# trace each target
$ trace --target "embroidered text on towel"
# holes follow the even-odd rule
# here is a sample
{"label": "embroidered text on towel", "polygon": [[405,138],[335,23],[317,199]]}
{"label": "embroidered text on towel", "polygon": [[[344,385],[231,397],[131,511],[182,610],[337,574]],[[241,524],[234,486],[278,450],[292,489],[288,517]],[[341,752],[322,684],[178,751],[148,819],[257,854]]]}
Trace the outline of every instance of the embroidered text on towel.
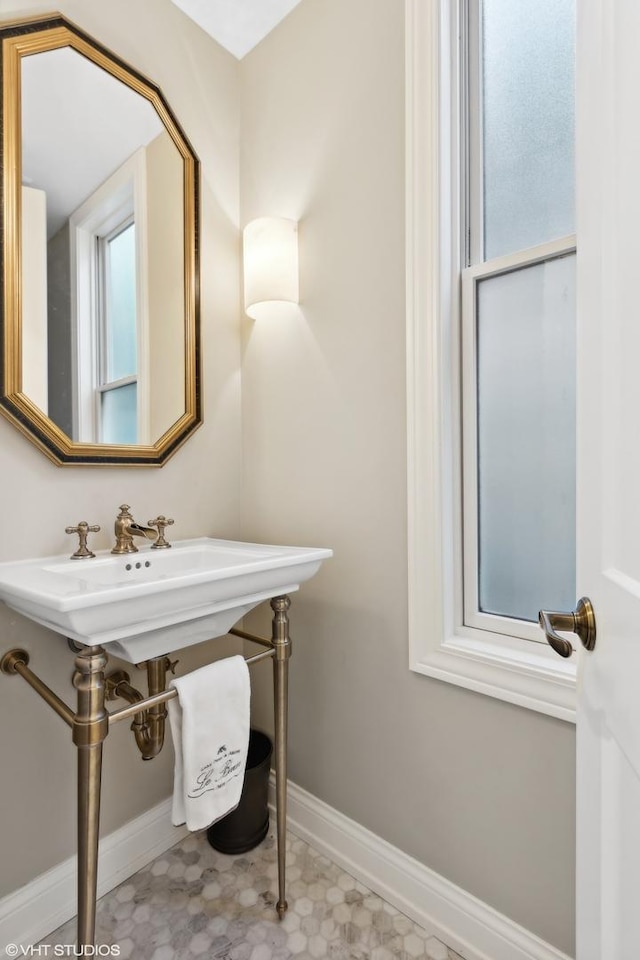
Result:
{"label": "embroidered text on towel", "polygon": [[203,765],[196,778],[196,782],[188,793],[189,798],[195,799],[207,792],[223,788],[232,780],[242,775],[244,771],[242,760],[242,751],[238,749],[229,751],[225,744],[219,748],[217,757]]}

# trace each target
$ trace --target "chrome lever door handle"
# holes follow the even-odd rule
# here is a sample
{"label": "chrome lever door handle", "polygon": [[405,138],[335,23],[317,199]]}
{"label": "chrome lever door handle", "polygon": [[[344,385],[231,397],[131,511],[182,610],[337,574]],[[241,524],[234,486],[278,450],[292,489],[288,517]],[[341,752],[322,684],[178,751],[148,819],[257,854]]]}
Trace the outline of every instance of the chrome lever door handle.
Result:
{"label": "chrome lever door handle", "polygon": [[578,602],[574,611],[569,613],[561,612],[539,611],[539,623],[550,645],[561,657],[568,658],[573,654],[573,648],[570,641],[560,636],[556,631],[561,631],[575,633],[580,639],[586,650],[593,651],[596,641],[596,623],[592,604],[588,598],[583,597]]}

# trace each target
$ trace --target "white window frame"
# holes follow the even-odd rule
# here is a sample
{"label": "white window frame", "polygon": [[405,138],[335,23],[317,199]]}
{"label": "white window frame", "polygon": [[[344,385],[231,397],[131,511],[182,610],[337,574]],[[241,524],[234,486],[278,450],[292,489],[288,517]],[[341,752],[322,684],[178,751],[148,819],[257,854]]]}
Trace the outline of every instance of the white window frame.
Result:
{"label": "white window frame", "polygon": [[575,721],[576,668],[574,660],[562,660],[546,644],[463,626],[461,436],[461,352],[459,316],[461,291],[460,190],[457,37],[462,25],[451,18],[458,5],[447,0],[405,0],[406,58],[406,149],[407,353],[409,627],[410,668],[414,671],[568,721]]}
{"label": "white window frame", "polygon": [[465,632],[466,627],[493,633],[496,642],[502,635],[520,637],[530,642],[546,644],[546,640],[537,623],[480,611],[478,572],[479,542],[479,489],[477,479],[478,449],[477,344],[477,288],[480,281],[514,272],[521,269],[575,255],[575,237],[573,235],[472,265],[462,271],[462,339],[461,346],[462,388],[462,507],[465,520],[462,533],[463,543],[463,614],[461,632]]}
{"label": "white window frame", "polygon": [[101,282],[96,240],[105,236],[131,216],[136,225],[136,294],[138,371],[135,378],[126,378],[118,384],[137,381],[137,404],[138,444],[148,444],[150,435],[148,278],[146,157],[144,148],[140,148],[69,217],[71,277],[71,325],[72,343],[73,439],[80,443],[100,443],[101,351],[99,340],[101,325],[98,316],[99,293]]}
{"label": "white window frame", "polygon": [[[94,234],[94,248],[97,261],[98,295],[95,307],[95,327],[97,331],[97,373],[94,394],[96,433],[97,442],[105,443],[102,413],[105,394],[133,384],[136,384],[136,397],[141,387],[137,373],[111,380],[108,378],[109,356],[109,325],[111,321],[110,287],[108,280],[110,265],[110,241],[135,224],[133,209],[133,203],[125,205],[112,216],[108,218],[109,228],[104,224]],[[118,214],[124,214],[125,219],[112,225],[112,221],[118,219]],[[137,424],[140,419],[140,403],[137,397]],[[136,331],[138,332],[139,319],[136,315]],[[139,337],[137,336],[136,350],[139,346]],[[136,262],[136,274],[138,256],[135,250]]]}

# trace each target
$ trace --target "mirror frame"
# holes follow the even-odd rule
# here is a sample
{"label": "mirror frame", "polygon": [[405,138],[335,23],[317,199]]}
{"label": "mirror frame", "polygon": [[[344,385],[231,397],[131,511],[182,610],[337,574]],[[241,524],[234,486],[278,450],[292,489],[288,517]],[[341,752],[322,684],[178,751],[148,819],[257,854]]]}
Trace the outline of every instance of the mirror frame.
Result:
{"label": "mirror frame", "polygon": [[[58,465],[115,465],[162,466],[201,423],[199,281],[199,160],[159,88],[68,20],[56,13],[0,24],[0,77],[2,86],[0,136],[2,175],[0,179],[2,222],[0,250],[0,412]],[[21,60],[25,56],[69,46],[148,100],[157,113],[184,160],[184,266],[185,412],[153,445],[123,446],[74,442],[22,392],[21,235]]]}

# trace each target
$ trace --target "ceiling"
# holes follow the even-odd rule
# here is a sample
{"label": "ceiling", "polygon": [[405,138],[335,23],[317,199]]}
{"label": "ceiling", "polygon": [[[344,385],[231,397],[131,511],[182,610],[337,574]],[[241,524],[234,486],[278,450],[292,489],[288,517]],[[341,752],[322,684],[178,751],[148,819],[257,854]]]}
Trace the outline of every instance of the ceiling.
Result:
{"label": "ceiling", "polygon": [[[62,47],[21,58],[22,154],[22,184],[45,191],[47,199],[47,236],[53,237],[77,208],[129,158],[142,146],[155,139],[164,129],[157,112],[148,100],[70,47]],[[100,102],[100,111],[94,108]]]}
{"label": "ceiling", "polygon": [[239,59],[257,45],[301,0],[171,0],[221,45]]}

